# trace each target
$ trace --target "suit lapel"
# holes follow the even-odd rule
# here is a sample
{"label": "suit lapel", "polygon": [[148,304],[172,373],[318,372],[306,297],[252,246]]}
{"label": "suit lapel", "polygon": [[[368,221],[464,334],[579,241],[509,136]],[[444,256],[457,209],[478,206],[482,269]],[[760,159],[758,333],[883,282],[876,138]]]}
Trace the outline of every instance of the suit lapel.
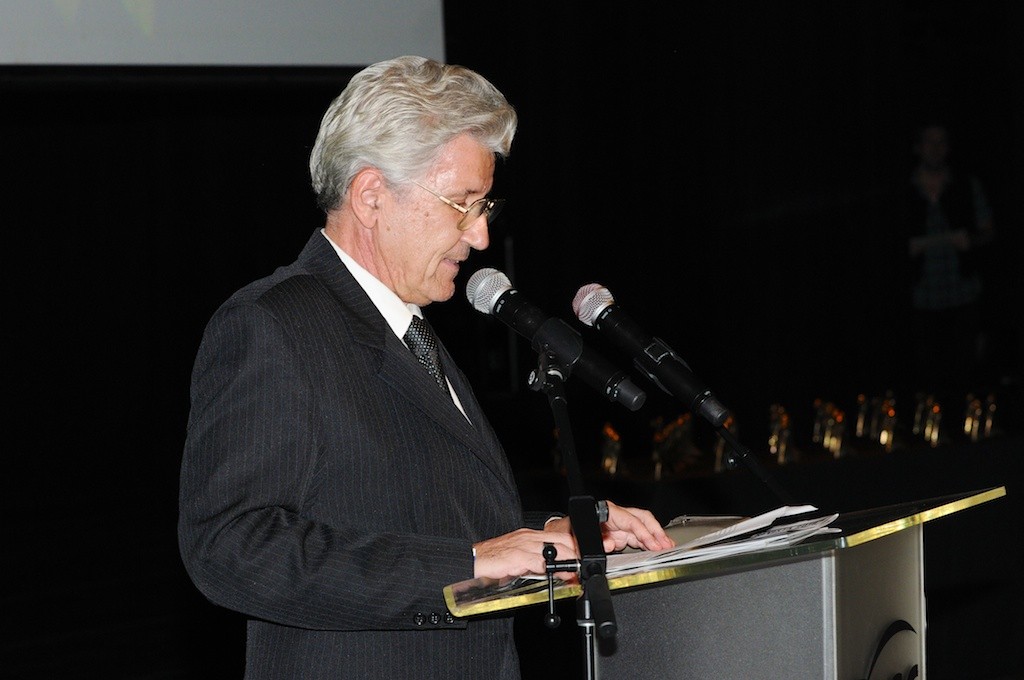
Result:
{"label": "suit lapel", "polygon": [[371,349],[379,359],[375,372],[387,389],[392,389],[412,406],[430,417],[468,448],[507,486],[514,488],[500,444],[488,424],[464,376],[440,341],[439,345],[444,368],[472,423],[458,409],[454,402],[440,394],[436,384],[401,340],[397,338],[370,299],[342,262],[327,239],[317,229],[297,260],[330,290],[339,301],[339,311],[348,321],[348,329],[354,341]]}
{"label": "suit lapel", "polygon": [[514,482],[509,475],[503,450],[488,424],[463,375],[439,341],[442,362],[448,378],[463,404],[469,419],[461,413],[453,401],[439,391],[437,385],[408,349],[391,331],[387,329],[385,353],[378,374],[382,381],[408,401],[413,406],[434,420],[468,448],[509,488],[514,488]]}

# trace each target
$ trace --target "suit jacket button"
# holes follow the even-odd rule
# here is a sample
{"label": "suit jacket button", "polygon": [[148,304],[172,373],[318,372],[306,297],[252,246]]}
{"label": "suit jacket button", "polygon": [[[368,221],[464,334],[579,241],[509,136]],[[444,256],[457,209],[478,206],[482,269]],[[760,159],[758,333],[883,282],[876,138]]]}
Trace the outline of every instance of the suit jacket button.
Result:
{"label": "suit jacket button", "polygon": [[421,613],[416,613],[414,616],[414,624],[417,626],[423,626],[426,620],[425,614]]}
{"label": "suit jacket button", "polygon": [[439,625],[441,620],[441,616],[435,612],[430,613],[430,623],[435,626]]}
{"label": "suit jacket button", "polygon": [[449,612],[446,612],[444,616],[444,620],[446,624],[451,625],[455,623],[455,619],[453,615]]}

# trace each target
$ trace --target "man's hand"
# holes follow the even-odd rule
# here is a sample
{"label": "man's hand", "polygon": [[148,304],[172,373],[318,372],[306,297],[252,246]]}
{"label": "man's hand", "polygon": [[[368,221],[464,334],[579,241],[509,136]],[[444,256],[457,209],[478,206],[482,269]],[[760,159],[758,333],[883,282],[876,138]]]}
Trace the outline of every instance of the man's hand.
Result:
{"label": "man's hand", "polygon": [[569,533],[550,530],[551,522],[544,531],[523,528],[503,535],[475,543],[474,578],[487,577],[497,579],[527,575],[546,575],[546,565],[543,552],[545,543],[552,543],[556,549],[556,560],[563,561],[577,559],[578,555],[573,537]]}
{"label": "man's hand", "polygon": [[[676,544],[668,536],[658,521],[650,511],[643,509],[619,506],[607,500],[608,518],[601,526],[604,550],[608,553],[615,552],[630,547],[648,550],[658,550],[672,547]],[[550,521],[545,527],[545,532],[567,533],[571,531],[571,521],[567,516]]]}

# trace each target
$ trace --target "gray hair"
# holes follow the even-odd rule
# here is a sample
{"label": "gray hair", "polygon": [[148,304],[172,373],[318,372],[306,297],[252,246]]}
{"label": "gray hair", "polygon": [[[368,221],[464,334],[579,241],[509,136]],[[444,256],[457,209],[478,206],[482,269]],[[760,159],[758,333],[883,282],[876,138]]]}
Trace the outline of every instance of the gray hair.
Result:
{"label": "gray hair", "polygon": [[481,75],[465,67],[440,63],[423,57],[403,56],[369,66],[357,73],[325,112],[310,158],[310,173],[318,205],[326,212],[341,205],[353,176],[366,167],[378,168],[389,181],[399,184],[415,180],[427,172],[442,147],[457,136],[467,134],[500,158],[508,156],[517,125],[517,115],[502,93]]}

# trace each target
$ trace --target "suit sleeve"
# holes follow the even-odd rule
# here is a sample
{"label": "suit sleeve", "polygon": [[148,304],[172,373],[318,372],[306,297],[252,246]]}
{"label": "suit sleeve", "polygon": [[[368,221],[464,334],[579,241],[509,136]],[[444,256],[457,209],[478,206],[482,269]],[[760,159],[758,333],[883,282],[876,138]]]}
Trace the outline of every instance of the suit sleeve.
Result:
{"label": "suit sleeve", "polygon": [[[445,612],[441,589],[447,584],[473,576],[471,543],[468,539],[379,532],[320,521],[305,514],[304,502],[319,461],[316,419],[325,418],[293,340],[271,314],[254,304],[228,304],[216,313],[205,333],[195,364],[192,381],[192,404],[181,470],[179,530],[180,551],[188,573],[201,592],[212,602],[247,615],[295,627],[330,630],[398,630],[415,627],[416,612]],[[457,620],[451,627],[466,626]]]}

